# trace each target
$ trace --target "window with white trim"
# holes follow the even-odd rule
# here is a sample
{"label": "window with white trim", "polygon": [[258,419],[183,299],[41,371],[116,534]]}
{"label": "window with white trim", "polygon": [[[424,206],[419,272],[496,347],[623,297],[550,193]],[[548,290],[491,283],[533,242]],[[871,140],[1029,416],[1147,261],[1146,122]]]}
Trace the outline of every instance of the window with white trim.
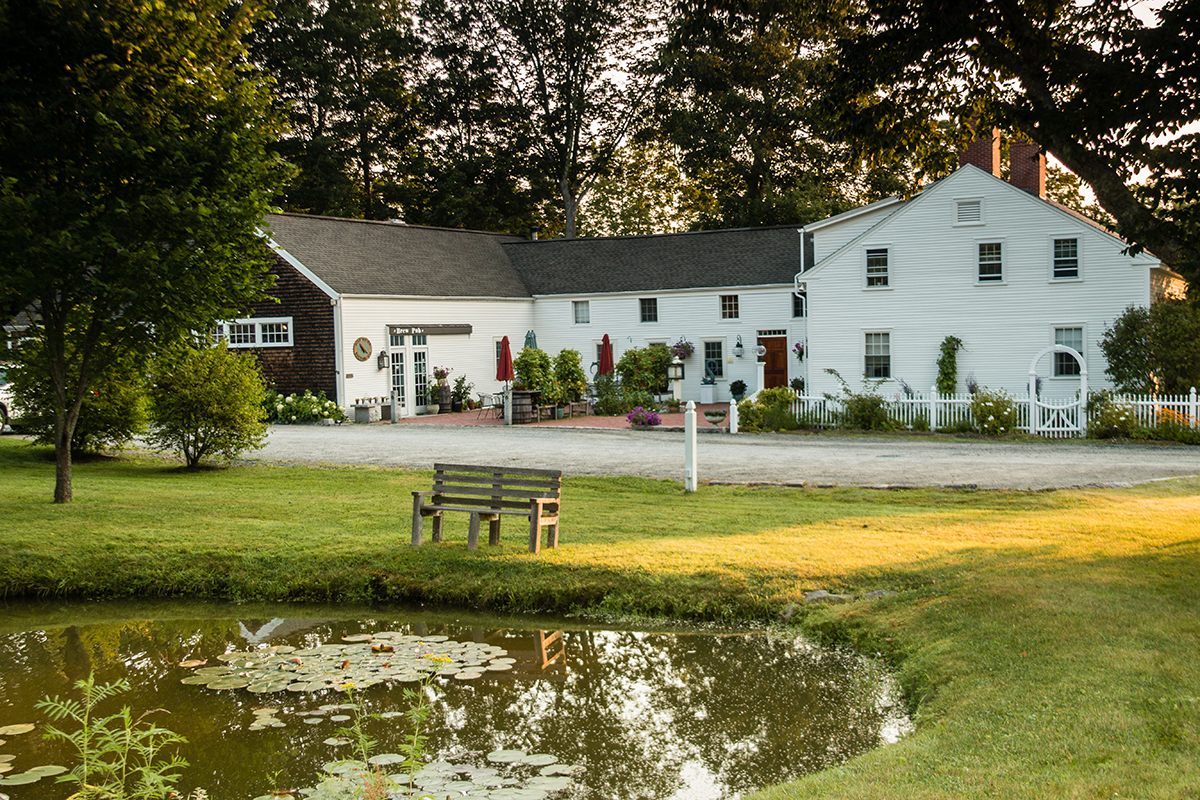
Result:
{"label": "window with white trim", "polygon": [[293,317],[280,317],[278,318],[251,318],[222,322],[216,325],[214,337],[217,341],[225,341],[230,348],[256,348],[289,347],[293,346]]}
{"label": "window with white trim", "polygon": [[655,323],[659,321],[658,312],[657,298],[639,298],[640,321],[643,323]]}
{"label": "window with white trim", "polygon": [[705,376],[707,376],[707,370],[711,369],[715,378],[720,379],[724,377],[724,373],[723,369],[724,363],[723,347],[724,343],[722,339],[714,341],[706,341],[703,343],[704,349],[704,356]]}
{"label": "window with white trim", "polygon": [[866,287],[871,288],[881,288],[889,286],[889,248],[869,248],[865,250],[866,268]]}
{"label": "window with white trim", "polygon": [[890,346],[890,334],[885,332],[871,332],[865,333],[864,362],[864,375],[869,379],[891,378]]}
{"label": "window with white trim", "polygon": [[1002,242],[979,242],[978,247],[978,281],[983,282],[999,282],[1003,280]]}
{"label": "window with white trim", "polygon": [[723,320],[739,319],[739,295],[720,295],[720,318]]}
{"label": "window with white trim", "polygon": [[1079,255],[1078,240],[1074,238],[1055,238],[1053,242],[1052,278],[1057,280],[1068,279],[1075,279],[1079,277]]}
{"label": "window with white trim", "polygon": [[[1054,329],[1055,337],[1055,344],[1068,346],[1082,354],[1083,350],[1083,327],[1063,327]],[[1077,359],[1069,353],[1061,352],[1054,352],[1054,377],[1061,377],[1077,376],[1081,374],[1081,368]]]}
{"label": "window with white trim", "polygon": [[573,315],[574,324],[590,324],[590,301],[585,300],[581,301],[572,301]]}
{"label": "window with white trim", "polygon": [[807,302],[806,293],[796,294],[792,293],[792,314],[793,318],[803,318],[807,316]]}

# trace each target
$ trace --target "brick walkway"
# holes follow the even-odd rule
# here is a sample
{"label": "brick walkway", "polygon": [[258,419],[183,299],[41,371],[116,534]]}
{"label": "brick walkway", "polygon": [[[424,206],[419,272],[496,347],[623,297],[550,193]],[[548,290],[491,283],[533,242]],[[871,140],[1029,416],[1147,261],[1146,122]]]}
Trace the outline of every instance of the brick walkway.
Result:
{"label": "brick walkway", "polygon": [[[504,425],[503,420],[496,418],[494,412],[488,410],[481,413],[474,410],[458,413],[442,414],[411,417],[402,417],[397,424],[415,425],[468,426],[491,427]],[[600,416],[588,415],[556,420],[550,420],[511,427],[515,428],[541,427],[565,427],[610,429],[631,427],[625,416]],[[659,413],[664,427],[684,427],[684,415],[682,411],[678,413]],[[701,414],[704,410],[717,408],[728,409],[728,404],[724,403],[697,405],[698,428],[711,427]],[[388,421],[373,424],[390,425]],[[728,427],[724,422],[720,427]]]}

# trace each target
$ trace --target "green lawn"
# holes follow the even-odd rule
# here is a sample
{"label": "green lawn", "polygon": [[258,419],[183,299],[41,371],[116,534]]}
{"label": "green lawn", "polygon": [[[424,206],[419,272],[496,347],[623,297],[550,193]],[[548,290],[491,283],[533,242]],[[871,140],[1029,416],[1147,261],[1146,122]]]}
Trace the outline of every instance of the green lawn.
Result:
{"label": "green lawn", "polygon": [[[128,458],[76,465],[75,504],[52,505],[53,465],[45,452],[8,437],[0,439],[0,591],[6,595],[187,596],[245,599],[424,601],[500,610],[591,611],[722,619],[771,618],[796,603],[791,622],[820,637],[854,643],[892,664],[915,710],[915,734],[827,772],[763,792],[763,797],[960,798],[1200,797],[1200,480],[1179,480],[1129,489],[1031,493],[706,487],[689,496],[675,483],[632,479],[565,480],[561,548],[527,554],[519,523],[508,527],[503,548],[465,552],[466,515],[451,515],[444,544],[407,547],[412,489],[429,487],[430,474],[386,469],[251,466],[187,473],[157,460]],[[805,606],[806,590],[855,593],[892,588],[898,596],[834,606]]]}

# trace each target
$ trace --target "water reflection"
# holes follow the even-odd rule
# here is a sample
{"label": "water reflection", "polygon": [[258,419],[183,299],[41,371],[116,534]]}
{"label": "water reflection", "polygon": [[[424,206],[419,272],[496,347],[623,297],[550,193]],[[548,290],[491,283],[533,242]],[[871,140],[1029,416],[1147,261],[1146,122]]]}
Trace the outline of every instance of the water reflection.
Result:
{"label": "water reflection", "polygon": [[[43,721],[31,706],[44,695],[68,693],[71,683],[94,669],[100,682],[126,677],[135,690],[121,699],[136,710],[164,707],[172,714],[157,721],[189,738],[185,753],[191,764],[180,788],[204,787],[212,797],[249,799],[279,785],[311,785],[321,764],[343,755],[324,743],[338,723],[307,724],[295,713],[342,701],[337,692],[253,694],[178,683],[193,671],[177,666],[187,659],[214,659],[224,652],[276,645],[313,648],[352,634],[388,631],[485,643],[506,648],[515,668],[469,681],[444,680],[434,707],[429,746],[436,755],[476,757],[498,748],[545,752],[586,767],[573,798],[727,798],[840,762],[896,737],[905,725],[886,679],[872,664],[844,652],[819,649],[793,637],[758,633],[667,633],[562,627],[522,630],[511,620],[457,622],[375,616],[346,620],[323,615],[229,619],[223,618],[126,621],[33,628],[0,636],[0,723]],[[43,763],[61,763],[64,755],[32,733],[4,745],[20,770]],[[401,688],[384,684],[367,688],[364,698],[373,712],[403,711]],[[64,796],[65,787],[45,782],[4,790],[15,800],[47,800]],[[406,730],[400,718],[373,721],[369,732],[389,751]],[[254,707],[278,707],[284,728],[248,732]]]}

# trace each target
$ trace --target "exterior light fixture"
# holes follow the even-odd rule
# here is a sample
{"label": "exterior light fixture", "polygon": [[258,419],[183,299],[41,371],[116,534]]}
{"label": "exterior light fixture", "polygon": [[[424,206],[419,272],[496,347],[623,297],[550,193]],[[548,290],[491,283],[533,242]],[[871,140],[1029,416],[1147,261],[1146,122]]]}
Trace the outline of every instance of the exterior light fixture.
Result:
{"label": "exterior light fixture", "polygon": [[388,364],[388,355],[387,351],[381,350],[378,355],[377,362],[378,369],[382,370],[387,368]]}
{"label": "exterior light fixture", "polygon": [[675,381],[683,381],[685,371],[683,362],[676,356],[667,366],[667,374],[668,380]]}
{"label": "exterior light fixture", "polygon": [[742,342],[742,338],[739,333],[735,346],[733,348],[733,353],[735,357],[739,358],[743,357],[745,350]]}

